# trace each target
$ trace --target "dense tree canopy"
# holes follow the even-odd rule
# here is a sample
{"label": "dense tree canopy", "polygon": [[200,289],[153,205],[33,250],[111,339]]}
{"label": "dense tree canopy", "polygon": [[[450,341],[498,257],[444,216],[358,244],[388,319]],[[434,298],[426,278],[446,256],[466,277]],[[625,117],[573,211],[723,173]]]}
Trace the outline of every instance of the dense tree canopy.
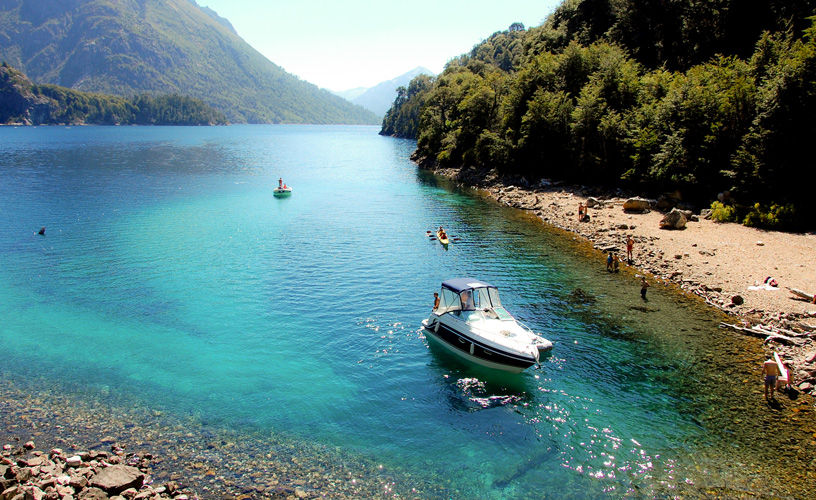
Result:
{"label": "dense tree canopy", "polygon": [[384,121],[382,134],[417,138],[416,157],[423,165],[497,170],[501,173],[522,175],[531,180],[549,178],[597,186],[624,187],[650,197],[669,192],[702,209],[719,196],[734,205],[721,217],[767,227],[802,228],[806,193],[816,175],[803,165],[809,138],[816,134],[816,36],[813,17],[816,0],[771,0],[764,2],[724,0],[565,0],[541,26],[526,31],[518,27],[492,35],[469,52],[450,61],[441,76],[417,82],[413,92],[405,91],[397,99]]}
{"label": "dense tree canopy", "polygon": [[35,85],[24,75],[3,62],[0,68],[0,124],[16,123],[25,124],[86,124],[109,125],[218,125],[227,123],[226,117],[201,101],[180,95],[162,95],[154,96],[143,94],[131,99],[115,96],[83,92],[52,85]]}

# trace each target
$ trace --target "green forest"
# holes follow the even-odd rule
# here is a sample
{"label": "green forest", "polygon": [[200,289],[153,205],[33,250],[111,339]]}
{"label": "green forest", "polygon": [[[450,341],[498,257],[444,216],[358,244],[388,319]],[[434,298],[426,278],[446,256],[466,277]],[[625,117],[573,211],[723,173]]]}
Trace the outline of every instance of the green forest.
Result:
{"label": "green forest", "polygon": [[83,92],[48,84],[35,85],[22,73],[10,67],[4,61],[0,67],[0,124],[63,125],[223,125],[228,123],[225,116],[199,100],[179,95],[154,95],[142,94],[131,98]]}
{"label": "green forest", "polygon": [[814,229],[816,224],[805,217],[807,201],[816,176],[810,166],[810,142],[816,135],[816,26],[813,16],[816,0],[565,0],[540,26],[528,29],[517,23],[477,44],[469,53],[453,58],[439,77],[420,76],[400,90],[383,123],[381,134],[417,139],[416,161],[425,168],[459,168],[460,176],[487,171],[524,178],[531,183],[547,179],[611,189],[620,188],[649,198],[672,192],[672,197],[698,209],[712,207],[714,219],[783,230]]}

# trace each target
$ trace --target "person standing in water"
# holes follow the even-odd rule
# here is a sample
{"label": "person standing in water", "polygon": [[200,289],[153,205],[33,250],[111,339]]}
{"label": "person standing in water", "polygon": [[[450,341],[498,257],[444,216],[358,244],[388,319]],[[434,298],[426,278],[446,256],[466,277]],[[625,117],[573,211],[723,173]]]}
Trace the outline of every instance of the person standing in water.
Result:
{"label": "person standing in water", "polygon": [[768,400],[768,393],[770,388],[770,398],[773,399],[775,390],[777,385],[778,378],[780,374],[776,361],[772,359],[769,359],[764,362],[762,371],[764,378],[765,399]]}
{"label": "person standing in water", "polygon": [[650,286],[647,280],[646,280],[645,276],[641,276],[641,296],[644,301],[646,301],[646,294],[647,290]]}

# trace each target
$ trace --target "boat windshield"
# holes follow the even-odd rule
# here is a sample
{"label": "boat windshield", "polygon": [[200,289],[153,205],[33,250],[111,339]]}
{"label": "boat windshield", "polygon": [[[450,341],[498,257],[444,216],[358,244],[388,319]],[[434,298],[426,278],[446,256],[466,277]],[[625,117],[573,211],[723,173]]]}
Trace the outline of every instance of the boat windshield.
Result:
{"label": "boat windshield", "polygon": [[500,320],[510,320],[514,319],[510,313],[504,308],[500,306],[498,307],[494,307],[493,310]]}
{"label": "boat windshield", "polygon": [[443,287],[440,294],[440,303],[435,312],[440,315],[447,312],[461,310],[461,304],[459,295],[452,290]]}
{"label": "boat windshield", "polygon": [[[440,302],[439,306],[436,310],[436,314],[442,314],[453,311],[469,311],[501,308],[501,304],[499,298],[497,289],[493,287],[468,288],[459,292],[443,287],[440,296]],[[496,312],[502,318],[503,314]]]}

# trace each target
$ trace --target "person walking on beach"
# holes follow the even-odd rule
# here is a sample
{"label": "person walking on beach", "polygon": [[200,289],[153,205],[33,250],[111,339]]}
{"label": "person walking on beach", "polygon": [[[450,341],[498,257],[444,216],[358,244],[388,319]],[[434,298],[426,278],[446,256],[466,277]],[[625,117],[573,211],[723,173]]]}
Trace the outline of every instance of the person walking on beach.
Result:
{"label": "person walking on beach", "polygon": [[650,286],[645,277],[646,276],[642,276],[641,279],[641,296],[644,301],[646,301],[646,294],[647,290]]}
{"label": "person walking on beach", "polygon": [[768,400],[768,393],[770,387],[770,398],[773,399],[775,390],[777,385],[777,380],[780,374],[776,361],[773,359],[768,359],[763,364],[763,368],[762,372],[764,376],[765,399]]}
{"label": "person walking on beach", "polygon": [[613,261],[612,252],[609,252],[607,256],[607,265],[606,269],[611,272],[613,269]]}
{"label": "person walking on beach", "polygon": [[613,268],[614,272],[618,272],[619,270],[619,262],[620,260],[616,253],[614,253],[613,256]]}
{"label": "person walking on beach", "polygon": [[627,259],[630,264],[632,263],[633,256],[633,249],[634,241],[631,235],[629,235],[626,243],[627,253]]}

